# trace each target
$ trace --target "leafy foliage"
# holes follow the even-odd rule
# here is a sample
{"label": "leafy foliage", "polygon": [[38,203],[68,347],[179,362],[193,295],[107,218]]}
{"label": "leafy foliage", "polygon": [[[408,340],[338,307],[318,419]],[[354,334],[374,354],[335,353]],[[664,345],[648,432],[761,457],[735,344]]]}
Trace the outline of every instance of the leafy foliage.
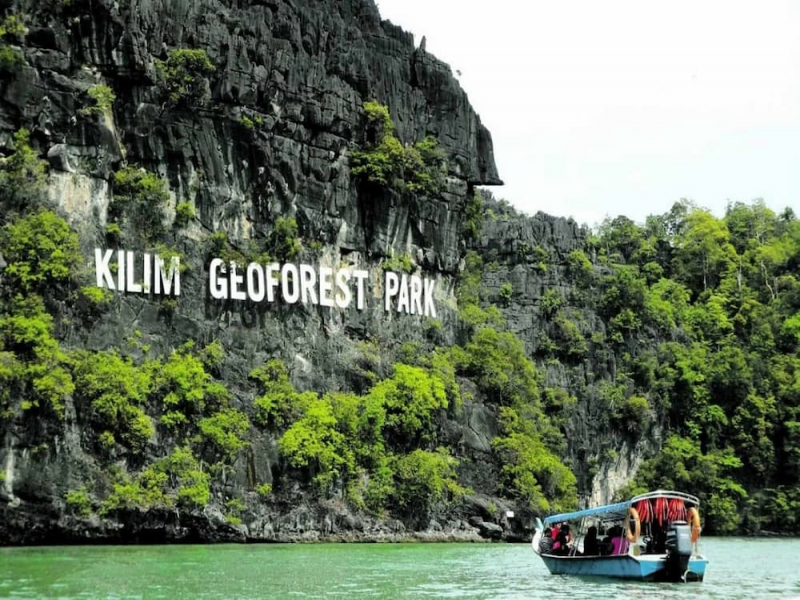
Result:
{"label": "leafy foliage", "polygon": [[53,286],[62,285],[68,282],[74,269],[82,260],[78,243],[78,237],[64,220],[51,211],[39,211],[7,225],[0,236],[0,247],[7,263],[5,274],[14,288],[24,293],[45,293],[51,290]]}
{"label": "leafy foliage", "polygon": [[74,384],[68,369],[68,358],[53,337],[53,319],[46,311],[41,298],[35,295],[25,297],[17,296],[12,299],[9,310],[5,313],[0,313],[0,345],[14,354],[5,356],[3,378],[9,382],[23,410],[38,408],[46,414],[47,408],[61,419],[64,409],[64,399],[74,392]]}
{"label": "leafy foliage", "polygon": [[21,42],[27,34],[27,29],[17,15],[12,14],[5,17],[0,23],[0,72],[14,72],[24,63],[24,59],[20,51],[15,48],[8,45],[7,42]]}
{"label": "leafy foliage", "polygon": [[394,134],[394,126],[387,108],[372,100],[364,105],[365,112],[369,126],[365,149],[354,150],[351,155],[351,175],[372,185],[424,195],[436,195],[443,187],[447,169],[444,155],[435,139],[429,136],[411,146],[404,146]]}
{"label": "leafy foliage", "polygon": [[492,443],[500,458],[502,483],[506,489],[517,494],[530,505],[532,509],[540,513],[555,512],[575,508],[577,493],[575,476],[545,444],[538,432],[530,421],[522,419],[514,409],[505,406],[501,410],[502,424],[505,435],[495,438]]}
{"label": "leafy foliage", "polygon": [[209,83],[207,77],[216,71],[204,49],[175,49],[170,52],[167,61],[156,61],[156,68],[158,76],[158,83],[167,103],[173,106],[188,108],[204,104],[210,97]]}
{"label": "leafy foliage", "polygon": [[156,175],[143,169],[127,166],[114,174],[114,197],[109,209],[109,215],[112,220],[126,220],[146,241],[153,241],[164,233],[164,207],[169,198],[166,183]]}
{"label": "leafy foliage", "polygon": [[204,508],[210,498],[210,478],[188,447],[177,448],[168,456],[157,461],[144,470],[133,480],[125,479],[115,484],[112,492],[102,504],[100,514],[106,514],[112,511],[123,509],[131,509],[146,510],[157,507],[171,507],[176,506],[192,509]]}
{"label": "leafy foliage", "polygon": [[155,433],[154,425],[143,409],[152,385],[151,374],[146,370],[137,368],[130,359],[123,358],[113,351],[92,353],[86,352],[77,353],[73,359],[76,388],[76,400],[87,403],[90,414],[90,421],[99,435],[110,434],[115,442],[119,442],[134,452],[141,452],[148,441]]}
{"label": "leafy foliage", "polygon": [[195,352],[193,343],[189,342],[171,353],[168,359],[162,364],[154,365],[153,386],[153,395],[160,400],[166,412],[161,422],[168,426],[175,426],[190,422],[193,418],[201,416],[208,410],[212,410],[227,404],[229,393],[223,384],[212,379],[211,375],[206,369],[202,357]]}
{"label": "leafy foliage", "polygon": [[800,225],[789,210],[778,216],[761,202],[731,204],[722,220],[687,202],[677,203],[667,214],[649,217],[643,227],[622,218],[604,223],[599,238],[600,260],[616,267],[601,283],[599,303],[620,360],[617,368],[633,377],[608,398],[614,428],[630,435],[640,435],[657,421],[672,434],[662,451],[642,467],[636,483],[646,487],[673,487],[695,491],[704,503],[707,530],[722,533],[757,530],[763,526],[775,527],[777,507],[790,508],[795,500],[785,491],[800,483],[796,427],[798,411],[797,376],[798,360],[794,321],[800,310],[797,269],[800,264]]}
{"label": "leafy foliage", "polygon": [[237,454],[246,444],[242,437],[249,431],[250,424],[246,415],[237,409],[231,408],[226,408],[199,421],[198,426],[201,438],[214,445],[218,451],[232,461]]}
{"label": "leafy foliage", "polygon": [[74,514],[78,516],[87,516],[91,514],[92,510],[92,502],[84,487],[80,489],[70,490],[66,494],[64,499],[68,509]]}
{"label": "leafy foliage", "polygon": [[455,469],[458,463],[445,448],[440,448],[433,452],[418,449],[397,459],[395,464],[396,496],[396,502],[402,509],[408,512],[419,511],[427,511],[430,505],[447,498],[457,498],[463,495],[465,491],[457,482]]}
{"label": "leafy foliage", "polygon": [[178,202],[176,209],[175,225],[179,227],[184,227],[196,217],[196,211],[193,205],[188,202]]}
{"label": "leafy foliage", "polygon": [[344,461],[338,452],[343,443],[343,436],[336,428],[337,423],[330,400],[326,397],[314,399],[305,409],[303,416],[292,424],[280,439],[279,448],[291,466],[295,468],[306,468],[322,488],[328,486],[339,473],[339,469]]}
{"label": "leafy foliage", "polygon": [[292,217],[287,217],[283,216],[277,218],[270,233],[268,247],[269,252],[274,256],[283,261],[289,260],[297,255],[301,251],[302,246],[298,237],[298,226],[296,220]]}
{"label": "leafy foliage", "polygon": [[398,254],[384,260],[382,264],[383,271],[389,271],[404,272],[410,275],[414,270],[414,268],[411,257],[408,253],[401,253],[403,254]]}
{"label": "leafy foliage", "polygon": [[101,115],[110,113],[116,97],[112,89],[104,84],[98,84],[90,87],[87,91],[87,96],[89,100],[89,104],[80,111],[82,115],[90,115],[94,114]]}
{"label": "leafy foliage", "polygon": [[[44,196],[46,183],[47,162],[39,159],[37,155],[30,145],[30,132],[23,128],[15,133],[13,146],[14,152],[7,158],[0,158],[0,207],[5,206],[11,209],[20,210],[35,208]],[[0,45],[0,68],[2,65],[2,57],[3,47]]]}
{"label": "leafy foliage", "polygon": [[258,383],[262,393],[255,399],[256,417],[256,422],[262,426],[275,429],[282,428],[299,418],[303,407],[315,400],[315,394],[299,394],[290,382],[288,370],[283,362],[277,359],[272,359],[264,365],[253,370],[249,377]]}

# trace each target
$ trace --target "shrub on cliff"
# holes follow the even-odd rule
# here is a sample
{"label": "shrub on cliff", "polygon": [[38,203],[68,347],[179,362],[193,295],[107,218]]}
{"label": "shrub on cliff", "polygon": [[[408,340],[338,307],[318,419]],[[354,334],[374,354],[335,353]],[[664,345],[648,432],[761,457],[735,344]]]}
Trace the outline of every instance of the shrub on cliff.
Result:
{"label": "shrub on cliff", "polygon": [[210,88],[207,76],[213,73],[216,69],[203,49],[175,49],[170,52],[167,61],[156,61],[156,69],[158,77],[158,84],[167,104],[174,106],[192,107],[204,104],[210,98]]}
{"label": "shrub on cliff", "polygon": [[202,468],[201,464],[187,446],[174,449],[170,455],[153,463],[132,480],[124,476],[114,485],[111,493],[103,503],[100,512],[101,516],[120,509],[136,509],[145,510],[158,507],[164,508],[177,506],[188,509],[199,509],[205,507],[210,498],[210,477]]}
{"label": "shrub on cliff", "polygon": [[24,128],[15,132],[13,146],[14,152],[7,158],[0,158],[0,207],[6,206],[7,208],[20,211],[34,208],[43,199],[46,189],[46,180],[47,162],[39,159],[30,145],[30,132]]}
{"label": "shrub on cliff", "polygon": [[128,358],[123,358],[113,350],[106,352],[78,352],[73,355],[74,373],[76,385],[76,401],[86,403],[90,416],[90,420],[99,438],[104,435],[102,445],[108,447],[118,442],[136,453],[141,452],[147,442],[155,432],[154,424],[144,411],[152,385],[151,373],[146,369],[138,367]]}
{"label": "shrub on cliff", "polygon": [[384,434],[393,446],[404,449],[416,447],[432,441],[435,433],[435,423],[437,414],[449,406],[444,385],[438,377],[432,375],[424,369],[396,363],[393,376],[378,383],[369,391],[370,400],[383,407],[385,414]]}
{"label": "shrub on cliff", "polygon": [[84,517],[90,515],[92,511],[92,502],[85,488],[81,488],[79,489],[71,490],[65,494],[64,499],[68,509],[75,515]]}
{"label": "shrub on cliff", "polygon": [[302,246],[298,237],[298,226],[296,220],[292,217],[283,216],[277,218],[270,233],[267,248],[271,255],[283,261],[289,260],[294,257],[302,250]]}
{"label": "shrub on cliff", "polygon": [[326,489],[338,476],[345,461],[340,453],[344,442],[343,436],[336,428],[337,423],[330,400],[326,396],[310,402],[306,408],[302,417],[293,423],[279,440],[279,449],[292,467],[305,469],[321,489]]}
{"label": "shrub on cliff", "polygon": [[0,249],[7,263],[4,273],[12,288],[24,293],[51,294],[56,291],[54,287],[66,284],[72,277],[77,266],[82,260],[77,235],[62,218],[50,211],[41,211],[21,218],[5,227],[0,234]]}
{"label": "shrub on cliff", "polygon": [[284,428],[300,418],[305,407],[312,403],[316,398],[316,394],[310,393],[298,393],[290,382],[288,370],[283,362],[278,359],[272,359],[264,365],[253,370],[249,377],[257,383],[261,393],[254,401],[256,412],[256,422],[263,427],[275,430]]}
{"label": "shrub on cliff", "polygon": [[245,414],[235,408],[227,408],[202,419],[197,423],[200,431],[199,440],[211,445],[214,451],[230,461],[235,460],[237,453],[247,444],[242,438],[250,428],[249,420]]}
{"label": "shrub on cliff", "polygon": [[424,519],[432,505],[443,500],[460,498],[465,492],[464,488],[458,484],[456,470],[458,463],[445,448],[439,448],[434,452],[418,449],[397,458],[394,465],[395,475],[395,485],[394,496],[396,504],[405,512]]}
{"label": "shrub on cliff", "polygon": [[11,72],[15,71],[24,63],[24,59],[20,51],[8,45],[7,42],[21,42],[27,33],[27,29],[22,22],[17,16],[12,14],[4,18],[0,23],[0,72]]}
{"label": "shrub on cliff", "polygon": [[584,286],[591,282],[593,275],[593,267],[591,262],[582,249],[575,249],[570,252],[567,258],[567,270],[569,274],[576,282],[580,286]]}
{"label": "shrub on cliff", "polygon": [[165,182],[156,175],[141,168],[126,166],[115,173],[113,183],[114,196],[109,208],[109,219],[115,221],[126,219],[143,238],[148,241],[153,241],[164,233],[164,207],[169,199],[169,193]]}
{"label": "shrub on cliff", "polygon": [[196,210],[192,204],[188,202],[179,202],[176,207],[175,225],[178,227],[184,227],[197,216]]}
{"label": "shrub on cliff", "polygon": [[501,484],[506,491],[518,496],[529,504],[531,508],[541,514],[561,510],[569,510],[575,506],[577,498],[577,484],[575,476],[547,446],[541,438],[534,423],[520,417],[516,410],[506,407],[501,407],[501,423],[504,434],[493,439],[492,445],[499,459],[500,465]]}
{"label": "shrub on cliff", "polygon": [[468,199],[465,209],[465,216],[462,228],[462,234],[467,241],[476,240],[479,236],[481,231],[486,217],[484,210],[484,202],[480,190],[475,189],[472,197]]}
{"label": "shrub on cliff", "polygon": [[59,418],[63,417],[65,398],[74,392],[74,384],[67,367],[69,359],[61,350],[53,335],[53,319],[45,310],[43,301],[37,296],[32,294],[27,296],[17,296],[11,300],[5,313],[0,313],[0,347],[11,352],[12,356],[4,355],[2,378],[10,382],[15,394],[9,401],[18,401],[22,410],[41,409],[43,416],[48,410]]}
{"label": "shrub on cliff", "polygon": [[112,89],[105,85],[100,84],[90,87],[86,92],[88,100],[88,104],[80,112],[84,115],[97,115],[110,114],[114,102],[116,97]]}
{"label": "shrub on cliff", "polygon": [[202,352],[195,351],[193,343],[189,342],[171,353],[164,363],[152,363],[153,391],[151,396],[159,399],[164,411],[161,420],[161,424],[174,431],[184,431],[205,415],[227,405],[230,394],[223,384],[213,379],[205,367]]}
{"label": "shrub on cliff", "polygon": [[541,375],[525,353],[524,344],[511,332],[499,332],[489,327],[483,327],[477,331],[465,349],[469,357],[466,369],[467,374],[473,376],[481,389],[493,402],[510,406],[535,403],[539,402]]}
{"label": "shrub on cliff", "polygon": [[378,187],[395,189],[402,192],[406,190],[414,194],[435,195],[442,189],[447,170],[445,158],[435,139],[429,136],[411,146],[404,146],[394,134],[394,125],[386,107],[374,101],[365,103],[364,107],[368,123],[365,148],[354,150],[351,155],[351,175],[367,183]]}

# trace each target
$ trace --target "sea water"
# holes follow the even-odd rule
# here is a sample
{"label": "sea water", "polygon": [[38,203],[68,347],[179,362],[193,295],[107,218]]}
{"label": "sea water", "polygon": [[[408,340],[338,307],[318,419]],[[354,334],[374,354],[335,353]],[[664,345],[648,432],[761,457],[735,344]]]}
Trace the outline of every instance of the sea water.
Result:
{"label": "sea water", "polygon": [[704,582],[684,584],[642,583],[551,575],[527,544],[384,544],[116,546],[0,548],[0,598],[124,599],[145,598],[183,599],[318,598],[485,598],[512,599],[550,598],[800,598],[800,539],[706,538],[701,538],[700,550],[710,561]]}

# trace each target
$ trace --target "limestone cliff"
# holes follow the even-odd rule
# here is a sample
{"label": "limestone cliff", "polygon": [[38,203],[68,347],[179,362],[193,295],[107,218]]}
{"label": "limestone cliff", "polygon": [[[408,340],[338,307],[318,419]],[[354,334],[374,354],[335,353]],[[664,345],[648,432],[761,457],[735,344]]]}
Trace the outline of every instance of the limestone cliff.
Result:
{"label": "limestone cliff", "polygon": [[[466,248],[462,232],[474,186],[500,184],[490,136],[447,66],[414,44],[413,36],[381,18],[372,0],[219,0],[154,2],[150,0],[2,0],[0,11],[20,16],[28,31],[8,44],[22,57],[18,67],[3,72],[0,84],[0,145],[9,156],[15,130],[28,128],[35,153],[48,159],[47,196],[78,233],[89,273],[93,247],[106,245],[114,174],[124,164],[145,168],[167,181],[170,197],[164,213],[165,226],[174,222],[178,205],[188,202],[197,212],[187,227],[167,229],[164,240],[184,257],[183,296],[172,305],[144,296],[116,294],[107,310],[89,322],[59,321],[57,335],[67,348],[97,350],[122,347],[136,333],[135,355],[164,355],[190,339],[201,345],[218,340],[227,352],[218,374],[232,390],[234,406],[251,407],[254,390],[247,373],[275,356],[287,363],[294,385],[321,392],[364,388],[366,370],[381,378],[404,343],[431,340],[446,346],[460,340],[455,291]],[[253,434],[204,511],[136,510],[121,520],[70,515],[64,508],[65,493],[82,485],[98,496],[110,488],[109,468],[94,456],[84,417],[67,397],[63,421],[41,434],[21,414],[2,422],[0,502],[0,544],[90,540],[120,541],[197,540],[402,539],[420,524],[423,539],[516,538],[529,528],[525,508],[498,496],[496,465],[491,465],[491,439],[498,432],[497,411],[474,390],[444,426],[443,436],[462,460],[462,478],[474,488],[467,499],[423,524],[353,512],[337,497],[319,500],[294,489],[272,503],[260,503],[251,489],[259,482],[270,482],[280,462],[275,438]],[[437,280],[438,328],[417,317],[383,311],[378,288],[368,310],[209,301],[205,288],[209,239],[222,232],[233,252],[245,253],[251,243],[269,239],[278,217],[294,217],[303,247],[297,260],[332,267],[356,267],[380,275],[384,259],[407,254],[413,269]],[[569,252],[586,246],[586,232],[571,221],[541,216],[488,221],[472,248],[498,267],[486,270],[482,280],[491,302],[507,280],[514,292],[504,311],[508,326],[535,356],[547,324],[538,307],[547,289],[567,298],[573,289],[563,272]],[[350,174],[350,154],[365,141],[364,103],[373,99],[389,107],[398,140],[408,145],[431,135],[446,156],[447,173],[440,192],[424,197],[390,191],[367,193]],[[191,106],[165,100],[157,66],[180,48],[204,50],[212,64],[203,101]],[[590,441],[591,413],[567,423],[569,461],[582,469],[582,490],[588,494],[593,474],[588,464],[614,445]],[[546,369],[548,385],[579,391],[586,374],[579,365]],[[240,526],[225,521],[222,506],[231,493],[248,498]],[[113,106],[92,112],[90,91],[102,85],[114,91]],[[551,269],[541,270],[530,256],[536,247],[545,252]],[[145,242],[126,229],[121,241],[129,246]],[[133,467],[120,455],[116,468]],[[517,510],[510,522],[502,509]]]}

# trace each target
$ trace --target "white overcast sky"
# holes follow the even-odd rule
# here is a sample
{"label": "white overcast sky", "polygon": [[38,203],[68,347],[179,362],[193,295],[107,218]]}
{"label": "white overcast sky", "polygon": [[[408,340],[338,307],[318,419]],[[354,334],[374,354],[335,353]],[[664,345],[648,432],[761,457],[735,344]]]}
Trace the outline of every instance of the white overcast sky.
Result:
{"label": "white overcast sky", "polygon": [[585,0],[378,0],[382,16],[414,33],[417,45],[425,34],[428,51],[450,64],[493,137],[496,161],[505,186],[493,190],[527,213],[542,211],[592,225],[606,217],[622,214],[641,222],[649,214],[664,213],[678,199],[688,197],[722,217],[728,201],[764,199],[776,212],[789,205],[800,214],[800,0],[706,1]]}

